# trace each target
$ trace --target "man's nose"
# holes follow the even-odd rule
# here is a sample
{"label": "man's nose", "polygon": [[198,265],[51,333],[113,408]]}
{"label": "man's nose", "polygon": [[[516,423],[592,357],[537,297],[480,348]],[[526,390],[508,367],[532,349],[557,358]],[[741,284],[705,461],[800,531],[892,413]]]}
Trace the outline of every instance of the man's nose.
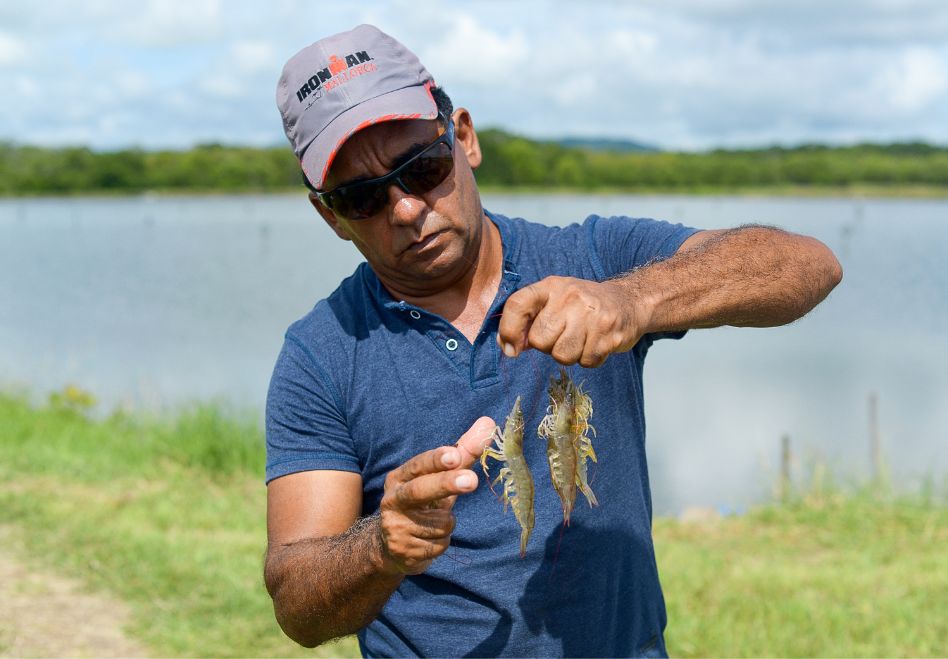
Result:
{"label": "man's nose", "polygon": [[391,223],[399,225],[410,225],[416,223],[424,214],[428,204],[418,196],[404,192],[398,184],[394,183],[388,187],[390,215]]}

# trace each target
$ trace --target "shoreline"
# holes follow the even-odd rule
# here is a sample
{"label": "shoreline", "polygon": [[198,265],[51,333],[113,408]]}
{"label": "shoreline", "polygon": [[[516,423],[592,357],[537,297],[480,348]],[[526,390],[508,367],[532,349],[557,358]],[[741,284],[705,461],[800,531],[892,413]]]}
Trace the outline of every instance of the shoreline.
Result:
{"label": "shoreline", "polygon": [[[516,186],[499,186],[487,184],[478,186],[481,194],[518,196],[537,195],[562,196],[641,196],[702,197],[851,199],[906,199],[937,200],[948,199],[948,187],[928,185],[900,185],[888,186],[871,184],[848,186],[759,186],[676,188],[625,188],[613,187],[591,188]],[[205,197],[298,196],[306,198],[306,188],[301,187],[240,190],[208,189],[105,190],[35,194],[0,194],[0,203],[28,200],[124,199],[135,198],[147,199]]]}

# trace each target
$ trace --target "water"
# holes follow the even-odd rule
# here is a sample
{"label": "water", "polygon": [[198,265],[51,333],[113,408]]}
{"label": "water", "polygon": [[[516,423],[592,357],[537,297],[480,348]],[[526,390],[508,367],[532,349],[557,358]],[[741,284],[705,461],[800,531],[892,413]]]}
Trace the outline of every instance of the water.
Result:
{"label": "water", "polygon": [[[725,328],[690,332],[684,340],[658,342],[646,365],[646,399],[652,484],[657,512],[673,512],[697,504],[737,511],[769,494],[777,474],[780,436],[788,433],[793,444],[795,477],[801,476],[808,461],[824,460],[845,478],[864,478],[869,472],[867,397],[876,392],[883,449],[898,485],[911,489],[927,474],[943,479],[948,451],[948,317],[948,201],[638,196],[485,196],[487,209],[561,225],[594,213],[657,217],[705,228],[721,228],[757,221],[813,235],[831,246],[844,265],[844,281],[821,307],[791,326],[766,330]],[[245,197],[166,197],[0,201],[0,384],[27,387],[37,395],[73,382],[96,393],[104,407],[158,408],[196,399],[220,399],[261,410],[271,369],[286,326],[332,290],[362,259],[354,249],[334,236],[301,195]]]}

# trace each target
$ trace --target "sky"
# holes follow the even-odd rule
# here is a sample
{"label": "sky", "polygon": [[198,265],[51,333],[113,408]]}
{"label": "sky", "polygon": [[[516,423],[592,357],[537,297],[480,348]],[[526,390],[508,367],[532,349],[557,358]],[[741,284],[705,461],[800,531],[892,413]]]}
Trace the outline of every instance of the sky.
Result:
{"label": "sky", "polygon": [[920,140],[948,145],[948,3],[944,0],[641,0],[637,2],[465,1],[412,0],[407,2],[272,0],[268,2],[226,2],[219,0],[62,1],[4,0],[0,6],[0,140],[43,145],[86,145],[96,148],[181,148],[209,142],[263,146],[286,144],[273,94],[284,61],[314,40],[367,22],[378,26],[412,49],[458,106],[469,108],[477,127],[499,127],[534,138],[593,137],[629,139],[668,149],[696,150],[723,147]]}

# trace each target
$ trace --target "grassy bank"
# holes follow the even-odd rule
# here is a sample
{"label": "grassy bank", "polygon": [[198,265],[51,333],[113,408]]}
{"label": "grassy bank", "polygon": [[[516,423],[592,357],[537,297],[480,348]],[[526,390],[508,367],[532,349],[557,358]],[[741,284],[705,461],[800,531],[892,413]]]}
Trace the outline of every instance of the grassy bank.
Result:
{"label": "grassy bank", "polygon": [[[119,415],[91,421],[83,410],[90,402],[79,390],[69,390],[45,406],[33,407],[22,397],[0,394],[0,524],[14,528],[18,542],[36,565],[51,565],[121,597],[134,611],[130,632],[162,656],[348,656],[357,652],[353,639],[308,652],[285,639],[274,621],[260,575],[265,544],[262,436],[254,420],[213,407],[195,407],[172,417],[150,418]],[[864,494],[803,497],[790,505],[765,507],[745,516],[697,524],[656,520],[656,546],[669,609],[668,650],[685,656],[944,656],[948,637],[948,566],[943,549],[948,543],[948,512],[942,503],[922,499],[900,500]]]}
{"label": "grassy bank", "polygon": [[[275,622],[262,581],[262,561],[265,549],[265,490],[262,483],[263,443],[256,422],[209,407],[194,407],[173,418],[147,418],[116,415],[100,421],[89,420],[82,411],[82,394],[75,391],[40,409],[31,408],[23,398],[0,396],[0,524],[11,524],[22,532],[16,535],[30,555],[87,581],[93,587],[109,590],[129,603],[134,617],[130,633],[144,642],[159,656],[314,656],[285,638]],[[356,647],[351,643],[320,648],[315,656],[352,655]]]}
{"label": "grassy bank", "polygon": [[786,506],[767,506],[744,516],[705,524],[687,524],[661,518],[655,525],[656,548],[668,608],[669,626],[666,632],[669,650],[673,656],[815,656],[866,657],[945,656],[948,651],[948,563],[948,510],[941,504],[916,498],[881,499],[867,491],[856,494],[834,494],[805,498]]}

